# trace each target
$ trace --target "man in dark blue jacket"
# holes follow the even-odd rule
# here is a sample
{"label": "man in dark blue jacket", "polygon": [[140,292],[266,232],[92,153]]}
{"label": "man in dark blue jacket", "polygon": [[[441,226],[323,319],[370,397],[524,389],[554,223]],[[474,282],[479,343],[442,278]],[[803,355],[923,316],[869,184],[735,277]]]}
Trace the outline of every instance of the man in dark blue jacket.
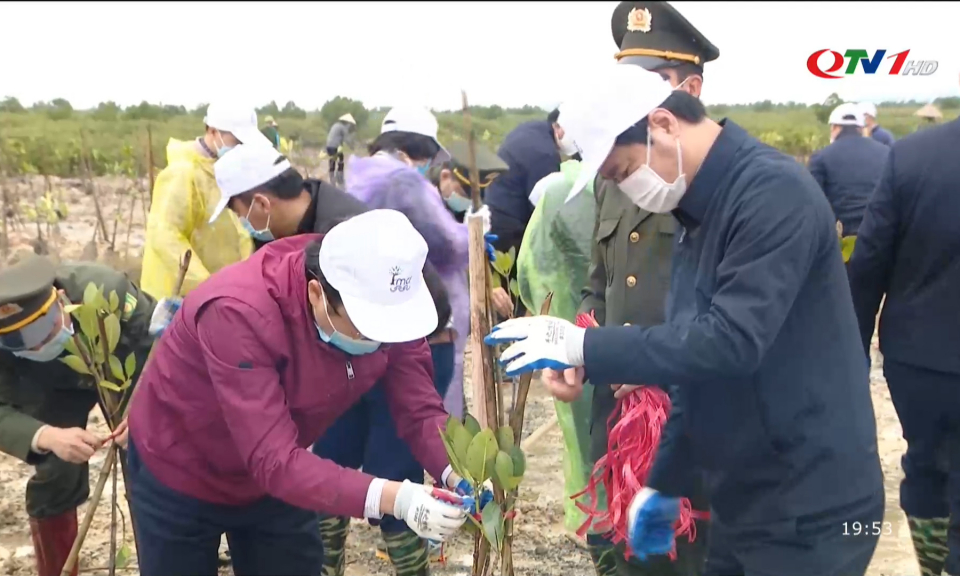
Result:
{"label": "man in dark blue jacket", "polygon": [[864,350],[869,355],[880,301],[886,296],[880,320],[879,341],[884,373],[907,443],[907,451],[901,462],[905,476],[900,489],[900,502],[908,520],[923,575],[960,574],[960,390],[960,193],[960,164],[956,160],[960,144],[960,119],[914,134],[894,143],[880,183],[866,210],[850,265],[850,282]]}
{"label": "man in dark blue jacket", "polygon": [[836,219],[842,223],[842,236],[856,236],[867,202],[880,179],[889,148],[875,140],[862,136],[863,117],[856,104],[844,103],[835,108],[830,116],[831,144],[813,154],[809,161],[809,170],[825,194],[834,212]]}
{"label": "man in dark blue jacket", "polygon": [[861,103],[860,105],[864,118],[865,124],[871,138],[889,147],[894,144],[895,139],[891,132],[888,131],[877,123],[877,109],[875,105],[871,103]]}
{"label": "man in dark blue jacket", "polygon": [[581,329],[561,319],[542,316],[512,319],[497,326],[487,339],[489,343],[515,342],[500,355],[509,375],[543,368],[543,381],[560,401],[580,395],[585,375],[594,385],[651,384],[677,387],[680,399],[669,418],[682,420],[684,433],[661,445],[647,485],[630,503],[627,525],[630,544],[637,556],[667,553],[673,546],[673,527],[680,509],[676,491],[693,467],[702,468],[711,506],[711,528],[706,575],[863,576],[883,528],[884,496],[868,373],[830,206],[811,175],[792,158],[760,143],[728,119],[719,125],[707,118],[701,102],[683,91],[675,91],[657,75],[634,66],[613,66],[596,72],[595,90],[583,94],[576,104],[567,101],[560,122],[581,149],[584,167],[574,191],[597,169],[643,209],[660,213],[672,211],[682,226],[675,245],[666,324],[650,327],[630,326]]}
{"label": "man in dark blue jacket", "polygon": [[508,171],[500,176],[487,188],[484,199],[490,211],[491,227],[489,232],[499,239],[493,244],[498,251],[508,252],[510,248],[519,249],[524,232],[535,206],[530,200],[530,195],[537,182],[544,177],[560,170],[561,161],[557,138],[553,124],[548,120],[527,122],[518,126],[507,135],[496,154],[509,166]]}

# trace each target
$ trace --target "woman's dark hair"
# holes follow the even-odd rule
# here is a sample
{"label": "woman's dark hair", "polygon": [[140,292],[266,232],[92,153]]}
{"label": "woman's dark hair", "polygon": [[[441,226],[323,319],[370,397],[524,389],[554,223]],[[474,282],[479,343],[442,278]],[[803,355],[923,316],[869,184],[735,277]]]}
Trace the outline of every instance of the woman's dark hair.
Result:
{"label": "woman's dark hair", "polygon": [[[702,102],[697,98],[681,90],[673,90],[660,107],[672,113],[677,119],[688,123],[695,124],[706,118],[706,111]],[[644,118],[620,134],[615,141],[615,146],[623,146],[635,144],[646,144],[648,125],[648,116]]]}
{"label": "woman's dark hair", "polygon": [[558,108],[553,110],[549,113],[547,117],[547,121],[552,124],[557,123],[559,119],[560,112]]}
{"label": "woman's dark hair", "polygon": [[310,243],[305,249],[305,269],[307,282],[314,279],[318,281],[329,303],[336,308],[342,306],[342,300],[338,291],[333,287],[329,283],[324,277],[320,269],[319,262],[319,254],[322,240],[318,240]]}
{"label": "woman's dark hair", "polygon": [[660,74],[665,79],[669,79],[664,73],[664,71],[670,69],[676,72],[678,82],[682,82],[692,76],[698,75],[703,77],[703,68],[699,65],[688,62],[681,62],[673,66],[668,66],[659,68],[655,71]]}
{"label": "woman's dark hair", "polygon": [[[291,167],[279,175],[254,189],[234,197],[241,200],[248,205],[252,202],[254,194],[259,193],[267,192],[281,200],[290,200],[299,197],[304,190],[303,185],[304,181],[302,176],[296,169]],[[275,164],[286,159],[281,155],[277,160]]]}
{"label": "woman's dark hair", "polygon": [[440,151],[439,145],[430,137],[415,133],[398,131],[391,131],[380,134],[368,148],[369,155],[373,155],[380,151],[390,152],[399,150],[406,154],[411,160],[418,161],[429,160],[435,157]]}

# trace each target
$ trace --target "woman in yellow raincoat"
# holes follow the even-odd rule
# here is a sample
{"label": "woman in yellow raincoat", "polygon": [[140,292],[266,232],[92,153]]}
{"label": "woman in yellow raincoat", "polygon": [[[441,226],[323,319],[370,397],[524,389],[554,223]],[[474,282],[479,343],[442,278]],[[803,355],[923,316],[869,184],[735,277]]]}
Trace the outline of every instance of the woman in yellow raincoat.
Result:
{"label": "woman in yellow raincoat", "polygon": [[238,143],[272,145],[258,130],[256,114],[253,109],[216,103],[210,105],[204,120],[206,129],[205,135],[191,141],[170,140],[167,146],[167,166],[157,176],[147,223],[141,282],[141,288],[156,299],[172,296],[182,256],[187,249],[192,250],[192,257],[181,294],[186,294],[213,273],[230,264],[246,259],[253,252],[251,237],[242,229],[236,216],[230,211],[223,211],[212,223],[208,221],[221,196],[212,170],[214,162]]}

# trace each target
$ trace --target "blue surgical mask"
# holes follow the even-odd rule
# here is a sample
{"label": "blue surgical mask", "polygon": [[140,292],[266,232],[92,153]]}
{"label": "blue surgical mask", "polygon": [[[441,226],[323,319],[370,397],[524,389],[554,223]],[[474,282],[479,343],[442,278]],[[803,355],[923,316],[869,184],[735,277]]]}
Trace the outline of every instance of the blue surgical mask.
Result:
{"label": "blue surgical mask", "polygon": [[422,165],[417,165],[416,168],[419,173],[424,176],[426,176],[430,166],[429,164],[426,164]]}
{"label": "blue surgical mask", "polygon": [[253,206],[251,202],[251,205],[246,216],[239,218],[241,225],[250,236],[256,240],[265,243],[275,240],[275,237],[269,228],[270,219],[271,217],[269,213],[267,223],[264,229],[260,230],[255,229],[249,220],[249,216]]}
{"label": "blue surgical mask", "polygon": [[218,158],[222,158],[225,154],[234,148],[234,146],[228,146],[223,143],[222,134],[221,136],[218,131],[218,135],[220,138],[221,143],[217,150],[217,154]]}
{"label": "blue surgical mask", "polygon": [[38,362],[48,362],[54,360],[64,351],[66,343],[73,337],[74,332],[72,323],[67,315],[63,321],[63,325],[58,333],[38,350],[27,350],[12,352],[16,356],[28,360]]}
{"label": "blue surgical mask", "polygon": [[451,192],[449,196],[444,199],[448,207],[455,213],[464,213],[472,207],[472,203],[471,199],[465,197],[455,192]]}
{"label": "blue surgical mask", "polygon": [[[337,331],[335,327],[332,335],[328,335],[320,328],[319,324],[315,321],[316,328],[322,341],[338,348],[342,351],[349,355],[356,356],[368,354],[372,353],[379,349],[381,343],[368,340],[359,340],[351,338]],[[324,311],[327,319],[331,326],[334,326],[328,312],[326,299],[324,295],[320,295],[323,300]]]}

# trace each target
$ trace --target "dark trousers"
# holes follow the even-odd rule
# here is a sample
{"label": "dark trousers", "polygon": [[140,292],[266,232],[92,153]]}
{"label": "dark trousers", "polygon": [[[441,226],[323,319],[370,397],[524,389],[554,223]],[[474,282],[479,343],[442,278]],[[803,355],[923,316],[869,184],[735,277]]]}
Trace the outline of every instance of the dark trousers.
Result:
{"label": "dark trousers", "polygon": [[[424,477],[424,470],[414,457],[406,443],[397,436],[396,427],[390,411],[382,385],[378,383],[356,404],[339,418],[313,446],[313,452],[342,466],[356,469],[361,468],[367,473],[377,477],[395,481],[408,480],[422,484]],[[454,353],[454,343],[431,344],[431,351],[434,367],[434,382],[441,399],[445,394],[453,375]],[[392,533],[409,529],[406,523],[390,515],[385,515],[379,524],[383,532]],[[377,525],[378,521],[372,520],[371,524]]]}
{"label": "dark trousers", "polygon": [[216,576],[218,572],[218,551],[222,534],[226,534],[231,553],[233,573],[239,576],[320,576],[324,552],[319,530],[318,514],[297,508],[269,496],[246,506],[223,506],[195,499],[166,487],[149,472],[138,456],[132,437],[129,443],[128,463],[132,514],[137,534],[139,567],[141,576]]}
{"label": "dark trousers", "polygon": [[900,504],[907,516],[920,519],[943,518],[950,517],[949,537],[949,550],[945,570],[951,574],[960,574],[960,375],[938,372],[886,359],[883,367],[893,403],[899,418],[908,449],[902,459],[904,477],[900,487]]}
{"label": "dark trousers", "polygon": [[338,151],[338,148],[334,147],[328,147],[326,150],[329,157],[328,162],[328,171],[332,182],[334,172],[338,170],[341,178],[344,170],[344,156],[342,152]]}
{"label": "dark trousers", "polygon": [[[884,495],[882,491],[874,495],[844,507],[771,524],[744,526],[726,526],[714,518],[711,525],[710,542],[705,574],[711,576],[864,576],[879,540],[879,533],[886,531],[882,523],[884,512]],[[854,521],[865,528],[859,531],[864,535],[854,535]]]}

